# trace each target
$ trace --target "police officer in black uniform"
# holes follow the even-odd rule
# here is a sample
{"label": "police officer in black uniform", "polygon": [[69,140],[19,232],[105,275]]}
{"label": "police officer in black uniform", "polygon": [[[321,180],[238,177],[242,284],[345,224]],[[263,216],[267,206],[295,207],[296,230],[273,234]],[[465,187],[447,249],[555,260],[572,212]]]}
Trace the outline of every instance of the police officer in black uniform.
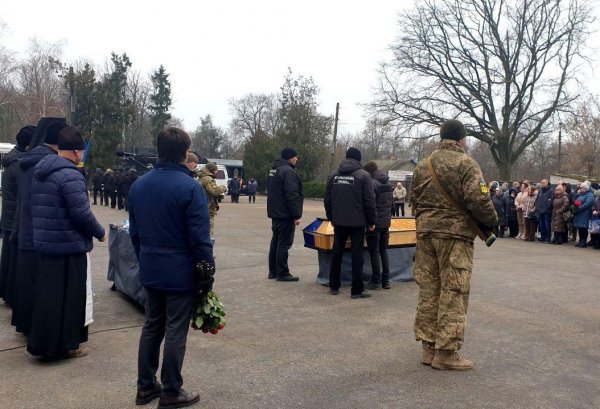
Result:
{"label": "police officer in black uniform", "polygon": [[346,151],[346,158],[330,176],[327,183],[324,204],[327,217],[334,226],[334,242],[330,265],[330,294],[335,295],[339,294],[342,257],[347,239],[351,238],[352,260],[352,281],[351,298],[356,299],[369,297],[370,295],[364,288],[362,277],[363,265],[363,245],[365,234],[365,228],[372,232],[375,228],[376,216],[376,197],[370,174],[364,170],[361,164],[362,155],[358,149],[351,147]]}
{"label": "police officer in black uniform", "polygon": [[303,209],[303,187],[302,182],[296,172],[295,168],[298,158],[296,151],[291,148],[284,148],[281,153],[281,158],[275,161],[270,172],[267,185],[268,189],[267,207],[268,217],[272,219],[272,237],[269,254],[269,273],[268,278],[280,281],[298,281],[299,278],[290,274],[288,266],[288,251],[293,243],[295,226],[299,224]]}

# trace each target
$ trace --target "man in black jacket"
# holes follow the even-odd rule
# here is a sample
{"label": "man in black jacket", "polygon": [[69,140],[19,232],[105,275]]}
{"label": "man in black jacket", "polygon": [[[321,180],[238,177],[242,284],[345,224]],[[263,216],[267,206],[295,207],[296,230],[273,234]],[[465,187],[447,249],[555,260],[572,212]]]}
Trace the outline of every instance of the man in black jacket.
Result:
{"label": "man in black jacket", "polygon": [[281,158],[275,161],[270,172],[267,183],[268,189],[267,207],[268,217],[272,219],[272,237],[269,254],[269,273],[268,278],[280,281],[296,281],[300,279],[290,274],[288,266],[288,251],[293,243],[295,226],[299,224],[303,208],[303,185],[295,170],[298,159],[296,151],[291,148],[284,148],[281,153]]}
{"label": "man in black jacket", "polygon": [[369,293],[365,291],[362,278],[363,264],[363,245],[366,227],[370,231],[375,230],[376,214],[376,198],[370,174],[364,170],[360,162],[362,157],[361,153],[358,149],[351,147],[346,151],[346,157],[337,170],[330,175],[327,184],[324,202],[327,217],[334,226],[334,242],[330,265],[330,294],[335,295],[339,294],[342,257],[347,239],[351,238],[352,260],[352,280],[351,299],[370,297]]}

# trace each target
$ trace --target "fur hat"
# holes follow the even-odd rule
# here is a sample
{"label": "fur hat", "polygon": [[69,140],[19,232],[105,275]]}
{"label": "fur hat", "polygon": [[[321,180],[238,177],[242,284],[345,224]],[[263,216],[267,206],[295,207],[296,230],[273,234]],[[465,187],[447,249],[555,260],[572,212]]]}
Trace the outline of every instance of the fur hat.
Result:
{"label": "fur hat", "polygon": [[441,126],[440,131],[440,135],[441,139],[448,139],[457,141],[462,139],[467,136],[465,127],[459,120],[451,119],[444,122]]}
{"label": "fur hat", "polygon": [[18,146],[22,148],[28,147],[36,130],[36,126],[26,126],[22,128],[21,128],[16,137],[16,141]]}
{"label": "fur hat", "polygon": [[[85,142],[82,135],[76,128],[71,126],[67,126],[60,131],[58,137],[57,144],[59,150],[63,150],[67,151],[72,150],[85,150]],[[51,128],[54,126],[52,124]],[[49,131],[50,134],[50,128]]]}
{"label": "fur hat", "polygon": [[285,160],[288,160],[298,156],[296,151],[293,148],[287,147],[281,151],[281,158]]}
{"label": "fur hat", "polygon": [[368,161],[364,166],[363,169],[369,173],[372,174],[376,171],[378,170],[378,166],[376,162],[372,161]]}
{"label": "fur hat", "polygon": [[586,190],[586,191],[589,190],[591,185],[589,181],[585,180],[587,181],[582,182],[580,186],[580,188]]}
{"label": "fur hat", "polygon": [[55,122],[48,126],[46,134],[44,141],[45,144],[56,145],[58,144],[59,136],[60,132],[68,126],[62,122]]}
{"label": "fur hat", "polygon": [[210,162],[206,164],[205,167],[210,173],[214,174],[218,171],[218,167],[217,167],[216,163]]}
{"label": "fur hat", "polygon": [[360,162],[362,159],[362,155],[360,150],[354,147],[350,147],[346,152],[346,158],[349,159],[354,159]]}

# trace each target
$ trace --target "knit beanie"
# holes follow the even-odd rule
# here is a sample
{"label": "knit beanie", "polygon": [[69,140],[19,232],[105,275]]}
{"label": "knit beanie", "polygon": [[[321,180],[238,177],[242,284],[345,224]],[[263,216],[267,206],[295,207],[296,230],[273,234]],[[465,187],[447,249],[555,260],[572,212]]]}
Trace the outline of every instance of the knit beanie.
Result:
{"label": "knit beanie", "polygon": [[26,148],[30,143],[35,132],[36,128],[35,126],[26,126],[22,128],[21,128],[16,137],[16,141],[18,146],[21,148]]}
{"label": "knit beanie", "polygon": [[55,122],[50,125],[47,129],[46,135],[44,139],[44,144],[56,145],[58,144],[59,136],[60,132],[68,126],[62,122]]}
{"label": "knit beanie", "polygon": [[69,126],[62,129],[59,133],[58,140],[57,142],[59,151],[60,150],[70,151],[75,150],[85,150],[85,142],[80,132],[74,127]]}
{"label": "knit beanie", "polygon": [[463,124],[459,120],[451,119],[444,122],[441,126],[440,131],[440,135],[441,139],[448,139],[457,141],[462,139],[466,137],[466,129]]}
{"label": "knit beanie", "polygon": [[281,151],[281,158],[285,160],[288,160],[294,157],[297,157],[297,153],[293,148],[287,147]]}
{"label": "knit beanie", "polygon": [[373,161],[369,161],[364,165],[363,169],[369,173],[372,174],[378,170],[378,167],[377,163]]}
{"label": "knit beanie", "polygon": [[356,160],[360,162],[362,159],[362,155],[359,149],[358,149],[354,147],[350,147],[346,152],[346,158],[348,159],[352,159]]}

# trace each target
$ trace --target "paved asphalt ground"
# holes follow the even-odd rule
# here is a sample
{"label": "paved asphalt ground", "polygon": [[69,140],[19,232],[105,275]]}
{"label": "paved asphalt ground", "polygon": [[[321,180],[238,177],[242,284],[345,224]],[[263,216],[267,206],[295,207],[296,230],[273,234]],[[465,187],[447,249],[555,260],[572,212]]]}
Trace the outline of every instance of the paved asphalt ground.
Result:
{"label": "paved asphalt ground", "polygon": [[[217,280],[215,287],[227,309],[228,327],[216,336],[190,331],[183,373],[186,389],[200,391],[202,408],[600,408],[600,251],[526,242],[501,238],[489,249],[477,242],[464,355],[475,361],[476,369],[465,373],[434,370],[420,364],[420,345],[415,342],[412,329],[418,289],[414,283],[394,284],[390,291],[378,291],[368,300],[350,300],[348,287],[336,298],[315,282],[318,267],[315,251],[304,248],[300,229],[290,256],[291,272],[301,277],[298,283],[283,283],[267,280],[267,258],[270,230],[264,197],[251,206],[242,195],[239,204],[223,203],[216,221]],[[46,364],[30,356],[23,347],[25,340],[10,327],[10,309],[0,305],[0,408],[134,408],[137,348],[143,316],[123,295],[110,291],[106,276],[108,257],[107,244],[97,243],[92,254],[95,291],[95,323],[90,327],[89,356],[79,359]],[[124,220],[126,213],[94,205],[95,213],[103,225]],[[307,200],[302,226],[323,214],[322,202]]]}

